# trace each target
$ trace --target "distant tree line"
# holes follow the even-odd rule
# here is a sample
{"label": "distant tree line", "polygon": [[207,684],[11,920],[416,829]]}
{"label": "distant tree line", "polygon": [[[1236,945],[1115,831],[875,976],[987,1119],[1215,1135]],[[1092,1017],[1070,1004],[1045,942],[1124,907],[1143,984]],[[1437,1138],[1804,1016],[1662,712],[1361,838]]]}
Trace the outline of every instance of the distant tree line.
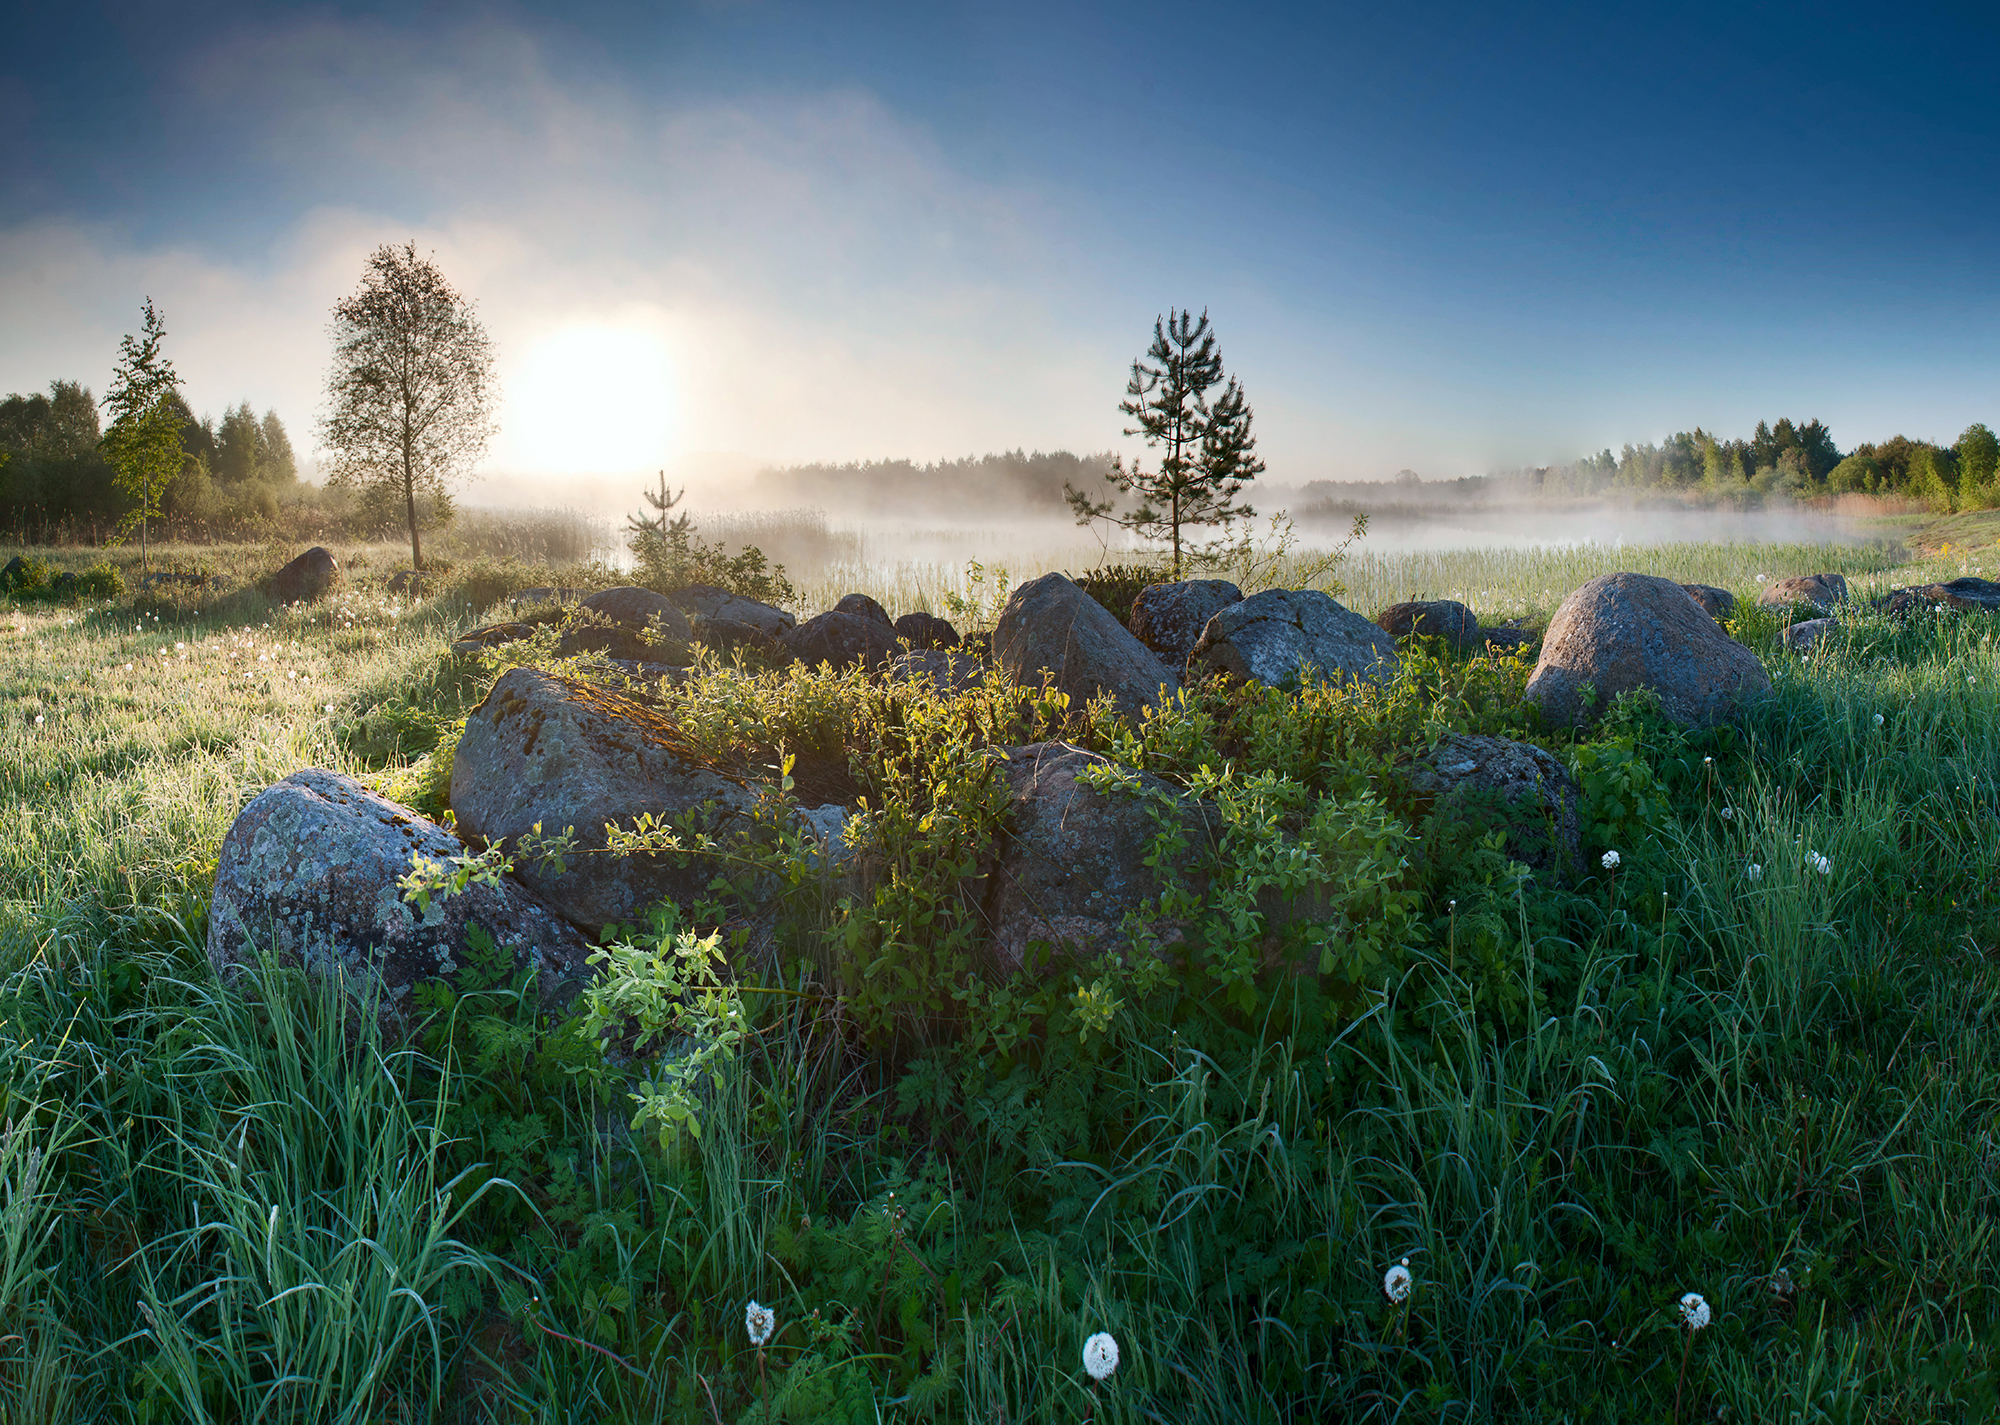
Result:
{"label": "distant tree line", "polygon": [[[99,406],[91,391],[77,382],[55,380],[46,394],[12,394],[0,400],[0,531],[18,543],[101,542],[115,532],[136,501],[118,489],[105,451]],[[283,423],[273,410],[258,418],[247,401],[225,411],[220,419],[196,416],[177,391],[165,397],[179,418],[182,457],[160,503],[169,531],[251,532],[278,515],[281,504],[296,502],[308,492],[298,479],[295,455]]]}
{"label": "distant tree line", "polygon": [[1589,494],[1618,490],[1688,493],[1727,503],[1750,503],[1772,495],[1798,500],[1852,494],[1907,498],[1942,512],[2000,506],[2000,439],[1983,423],[1972,424],[1949,447],[1900,435],[1879,443],[1862,443],[1844,455],[1823,422],[1760,422],[1749,439],[1724,439],[1700,428],[1674,434],[1661,444],[1626,445],[1615,457],[1609,449],[1571,464],[1508,472],[1495,478],[1496,493]]}
{"label": "distant tree line", "polygon": [[842,512],[962,519],[967,515],[1048,514],[1067,512],[1064,485],[1096,485],[1113,464],[1110,453],[1079,456],[1066,451],[1028,453],[1019,450],[924,464],[903,460],[808,464],[763,470],[752,483],[752,494],[763,504],[819,506]]}

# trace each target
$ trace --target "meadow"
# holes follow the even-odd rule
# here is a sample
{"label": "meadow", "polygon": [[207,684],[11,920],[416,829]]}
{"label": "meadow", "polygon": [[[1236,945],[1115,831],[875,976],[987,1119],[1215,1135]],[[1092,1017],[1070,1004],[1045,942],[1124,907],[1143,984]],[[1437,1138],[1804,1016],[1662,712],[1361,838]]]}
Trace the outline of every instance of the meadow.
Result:
{"label": "meadow", "polygon": [[[672,1056],[606,1057],[597,1038],[536,1020],[530,988],[498,971],[435,1002],[435,1020],[410,1044],[384,1043],[324,985],[269,966],[247,996],[220,987],[202,949],[218,845],[246,800],[301,766],[336,768],[437,816],[455,728],[500,670],[448,646],[515,586],[621,582],[604,563],[528,564],[464,547],[434,598],[391,598],[394,546],[335,546],[350,579],[322,605],[273,608],[248,582],[293,551],[251,546],[156,549],[209,583],[137,589],[90,603],[0,601],[0,1407],[8,1421],[1490,1420],[1977,1421],[2000,1413],[2000,1035],[1993,869],[2000,861],[2000,640],[1987,616],[1853,617],[1808,657],[1779,650],[1780,618],[1751,606],[1760,580],[1834,569],[1860,594],[2000,566],[1990,529],[1888,545],[1703,545],[1350,556],[1337,573],[1363,613],[1411,595],[1465,598],[1484,619],[1541,619],[1579,582],[1620,567],[1730,588],[1775,688],[1736,728],[1685,734],[1630,699],[1587,736],[1541,728],[1519,699],[1527,663],[1414,647],[1389,689],[1204,690],[1139,725],[1003,687],[955,710],[845,674],[707,665],[686,688],[656,690],[702,744],[761,749],[834,736],[850,751],[891,876],[859,896],[772,850],[758,865],[720,867],[714,898],[626,931],[627,988],[672,1042],[710,1048],[699,1082],[676,1083]],[[1186,953],[1065,966],[1047,983],[972,984],[955,877],[994,811],[973,770],[981,745],[1056,733],[1206,792],[1231,815],[1209,903],[1184,902]],[[1443,817],[1400,786],[1400,762],[1449,730],[1529,738],[1564,757],[1582,784],[1588,872],[1567,885],[1529,880],[1492,823]],[[792,569],[803,613],[850,591],[987,623],[1031,562],[887,561],[856,545]],[[1336,886],[1342,926],[1276,930],[1247,917],[1257,887]],[[777,915],[781,955],[725,974],[751,908]],[[699,1129],[634,1119],[635,1099],[679,1090]],[[1248,591],[1298,574],[1290,552],[1238,569]],[[1118,1341],[1117,1370],[1094,1382],[1080,1351],[1100,1331]],[[1308,942],[1332,967],[1317,977],[1272,968]],[[745,1334],[752,1300],[775,1313],[761,1348]],[[35,551],[80,573],[103,551]]]}

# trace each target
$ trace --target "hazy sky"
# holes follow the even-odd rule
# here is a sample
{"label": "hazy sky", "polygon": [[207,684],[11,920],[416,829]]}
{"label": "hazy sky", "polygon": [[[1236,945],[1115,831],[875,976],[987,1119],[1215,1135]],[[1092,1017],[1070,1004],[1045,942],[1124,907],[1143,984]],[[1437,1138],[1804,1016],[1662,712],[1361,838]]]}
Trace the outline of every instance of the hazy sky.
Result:
{"label": "hazy sky", "polygon": [[1699,424],[1732,435],[1777,414],[1826,419],[1842,447],[1900,432],[1947,441],[1974,419],[2000,425],[1999,7],[1612,4],[1284,6],[735,3],[559,6],[28,3],[12,6],[0,63],[0,392],[42,389],[58,375],[102,388],[150,293],[196,410],[273,406],[308,448],[328,350],[326,316],[377,244],[413,238],[477,304],[497,346],[506,401],[489,470],[546,475],[551,500],[577,472],[746,468],[765,461],[952,456],[1000,448],[1133,449],[1116,410],[1129,365],[1168,306],[1206,307],[1253,402],[1270,479],[1457,475],[1566,457]]}

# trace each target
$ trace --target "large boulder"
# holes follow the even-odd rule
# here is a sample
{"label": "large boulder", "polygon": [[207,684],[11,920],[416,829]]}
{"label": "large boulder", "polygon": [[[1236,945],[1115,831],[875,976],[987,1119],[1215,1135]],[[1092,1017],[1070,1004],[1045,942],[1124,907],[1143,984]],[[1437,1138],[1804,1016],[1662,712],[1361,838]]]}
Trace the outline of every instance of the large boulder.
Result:
{"label": "large boulder", "polygon": [[964,654],[941,649],[915,649],[895,657],[884,674],[888,680],[928,684],[933,691],[942,696],[955,696],[978,687],[983,682],[984,668],[979,661]]}
{"label": "large boulder", "polygon": [[559,1008],[590,978],[589,947],[573,927],[511,879],[494,886],[475,884],[422,910],[405,900],[396,883],[411,871],[413,854],[441,863],[465,848],[444,829],[336,772],[309,768],[294,774],[256,796],[233,822],[219,853],[207,934],[207,956],[224,982],[238,981],[260,951],[316,974],[339,975],[358,992],[375,997],[382,1025],[392,1036],[404,1034],[416,1014],[414,991],[428,980],[454,984],[467,963],[468,937],[476,926],[510,954],[517,970],[533,965],[544,1007]]}
{"label": "large boulder", "polygon": [[541,604],[568,605],[577,603],[587,596],[587,591],[581,589],[537,586],[517,591],[509,596],[508,602],[517,609],[523,605]]}
{"label": "large boulder", "polygon": [[952,624],[927,612],[920,611],[906,614],[895,620],[894,627],[899,642],[907,644],[911,650],[943,650],[959,647],[961,636]]}
{"label": "large boulder", "polygon": [[1765,607],[1782,608],[1801,603],[1810,604],[1823,610],[1829,610],[1848,599],[1848,587],[1843,575],[1836,574],[1817,574],[1782,579],[1766,583],[1759,592],[1758,604]]}
{"label": "large boulder", "polygon": [[275,602],[286,604],[319,598],[331,589],[339,579],[340,571],[337,560],[326,548],[315,546],[289,562],[270,577],[267,587],[269,597]]}
{"label": "large boulder", "polygon": [[864,614],[829,610],[806,621],[784,635],[781,642],[792,655],[814,669],[825,663],[838,668],[858,663],[871,669],[886,665],[898,651],[895,629],[885,616],[879,620]]}
{"label": "large boulder", "polygon": [[531,624],[517,622],[499,622],[478,627],[460,634],[451,645],[452,652],[463,654],[478,654],[511,642],[533,637],[536,630]]}
{"label": "large boulder", "polygon": [[708,855],[605,853],[607,822],[627,829],[644,812],[664,823],[692,812],[700,825],[724,841],[738,832],[755,797],[742,781],[707,764],[660,709],[587,683],[523,667],[509,670],[468,718],[454,756],[450,800],[459,833],[474,843],[515,842],[538,823],[548,835],[574,828],[578,850],[560,871],[527,861],[517,867],[518,878],[574,923],[594,932],[613,922],[638,922],[648,907],[664,899],[685,900],[701,894],[717,874],[718,864]]}
{"label": "large boulder", "polygon": [[1445,736],[1427,756],[1418,760],[1407,773],[1413,787],[1443,803],[1457,802],[1468,807],[1482,794],[1505,805],[1508,854],[1542,875],[1566,878],[1581,866],[1578,788],[1568,769],[1549,752],[1529,744],[1491,736],[1453,734]]}
{"label": "large boulder", "polygon": [[1829,617],[1823,617],[1790,624],[1781,632],[1781,641],[1789,651],[1806,653],[1834,634],[1839,626],[1839,620]]}
{"label": "large boulder", "polygon": [[1427,600],[1398,603],[1383,610],[1376,618],[1377,625],[1394,637],[1435,636],[1443,638],[1454,650],[1465,651],[1479,648],[1482,643],[1481,630],[1473,611],[1461,602],[1450,600]]}
{"label": "large boulder", "polygon": [[[1064,743],[1048,742],[1003,749],[999,776],[1004,777],[1010,799],[1005,832],[995,860],[989,867],[980,903],[991,938],[994,969],[1004,977],[1024,967],[1030,942],[1040,941],[1084,955],[1110,944],[1128,912],[1156,906],[1167,883],[1145,862],[1159,829],[1143,796],[1100,792],[1076,781],[1080,771],[1107,763],[1102,756]],[[1182,829],[1197,853],[1211,835],[1203,804],[1148,774],[1134,773],[1145,791],[1173,793],[1181,805]]]}
{"label": "large boulder", "polygon": [[1729,637],[1677,582],[1633,573],[1615,573],[1591,579],[1565,599],[1548,625],[1540,657],[1524,691],[1553,724],[1579,726],[1595,720],[1617,695],[1643,687],[1654,690],[1668,719],[1684,726],[1707,726],[1731,719],[1743,702],[1769,691],[1770,681],[1756,655]]}
{"label": "large boulder", "polygon": [[1394,674],[1398,662],[1392,635],[1319,590],[1268,590],[1222,609],[1210,620],[1192,653],[1189,667],[1280,686],[1298,679],[1309,665],[1324,679],[1387,682]]}
{"label": "large boulder", "polygon": [[724,618],[713,618],[696,615],[693,619],[693,642],[720,653],[734,653],[740,651],[765,664],[782,665],[793,660],[781,638],[768,634],[755,624]]}
{"label": "large boulder", "polygon": [[1209,620],[1222,609],[1243,600],[1240,588],[1226,580],[1186,580],[1148,585],[1134,598],[1127,624],[1128,629],[1169,667],[1177,671],[1184,669],[1193,650]]}
{"label": "large boulder", "polygon": [[690,585],[674,592],[672,601],[697,621],[726,621],[750,626],[771,639],[778,639],[796,626],[797,620],[792,614],[757,600],[710,585]]}
{"label": "large boulder", "polygon": [[637,633],[650,633],[668,642],[686,643],[691,635],[691,626],[687,616],[673,601],[648,589],[636,586],[622,586],[592,594],[580,601],[580,607],[591,612],[603,621]]}
{"label": "large boulder", "polygon": [[1181,679],[1098,602],[1061,573],[1049,573],[1016,587],[1003,609],[991,639],[993,660],[1019,683],[1037,685],[1047,673],[1057,688],[1068,694],[1076,711],[1101,694],[1112,694],[1121,712],[1134,716],[1142,706],[1157,705],[1178,691]]}

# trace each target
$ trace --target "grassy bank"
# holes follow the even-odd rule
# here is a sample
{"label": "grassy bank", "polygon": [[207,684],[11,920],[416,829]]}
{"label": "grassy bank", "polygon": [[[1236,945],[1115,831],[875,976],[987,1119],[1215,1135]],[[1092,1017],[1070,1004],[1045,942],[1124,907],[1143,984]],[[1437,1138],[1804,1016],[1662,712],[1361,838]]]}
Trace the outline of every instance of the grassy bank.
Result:
{"label": "grassy bank", "polygon": [[[1681,736],[1633,705],[1583,743],[1537,729],[1518,705],[1519,663],[1418,656],[1385,694],[1205,695],[1138,730],[1002,692],[952,712],[848,678],[708,676],[675,709],[699,739],[752,749],[835,734],[860,752],[890,889],[851,901],[809,874],[747,881],[629,938],[640,951],[710,933],[731,954],[753,910],[776,916],[781,953],[741,994],[746,1035],[693,1096],[700,1136],[629,1126],[646,1077],[533,1020],[523,986],[498,978],[461,996],[416,1044],[351,1043],[324,989],[273,971],[250,999],[220,990],[202,954],[208,881],[222,835],[247,798],[302,765],[333,766],[416,800],[435,794],[434,759],[494,671],[445,657],[450,637],[508,584],[613,578],[608,570],[461,566],[433,601],[391,600],[388,553],[337,549],[358,575],[341,599],[305,612],[272,609],[244,585],[270,551],[172,551],[217,578],[168,599],[0,608],[0,1400],[15,1420],[1556,1420],[1982,1420],[1995,1411],[2000,978],[1991,882],[2000,840],[2000,641],[1984,618],[1854,623],[1807,660],[1775,651],[1776,620],[1750,611],[1736,629],[1775,671],[1775,692],[1734,732]],[[975,947],[953,908],[954,859],[983,832],[978,746],[1057,728],[1119,760],[1204,789],[1233,815],[1219,883],[1333,873],[1354,911],[1342,929],[1263,926],[1225,894],[1192,909],[1173,974],[1140,955],[1070,968],[1053,982],[953,992]],[[1364,612],[1413,593],[1464,598],[1485,618],[1542,612],[1590,574],[1630,567],[1755,594],[1758,579],[1833,568],[1882,585],[1981,571],[1961,555],[1894,570],[1879,550],[1714,546],[1351,561],[1341,572]],[[1584,786],[1590,871],[1568,887],[1524,881],[1481,822],[1441,817],[1398,783],[1397,756],[1451,728],[1536,738],[1573,764]],[[1079,1350],[1099,1330],[1119,1340],[1119,1370],[1092,1390]],[[855,586],[904,613],[921,585],[880,572]],[[750,1298],[774,1307],[778,1328],[760,1356],[743,1331]],[[1321,977],[1260,969],[1309,949],[1334,967]],[[1691,1290],[1713,1313],[1697,1334],[1676,1305]],[[1406,1260],[1414,1289],[1392,1304],[1383,1274]]]}

